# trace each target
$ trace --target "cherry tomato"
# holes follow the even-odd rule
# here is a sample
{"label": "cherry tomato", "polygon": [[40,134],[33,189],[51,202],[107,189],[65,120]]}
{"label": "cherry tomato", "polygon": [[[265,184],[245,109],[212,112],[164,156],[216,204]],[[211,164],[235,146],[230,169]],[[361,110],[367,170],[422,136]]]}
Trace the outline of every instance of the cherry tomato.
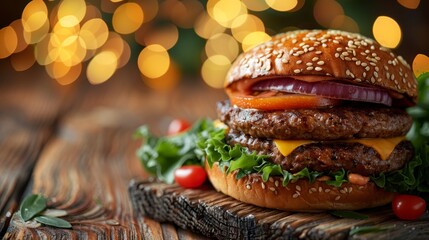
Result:
{"label": "cherry tomato", "polygon": [[174,135],[183,132],[187,130],[191,127],[191,125],[188,121],[181,119],[176,119],[172,121],[171,121],[169,125],[167,134],[170,135]]}
{"label": "cherry tomato", "polygon": [[426,204],[425,200],[420,197],[413,195],[401,194],[395,196],[392,202],[392,208],[395,214],[399,219],[406,220],[415,220],[421,217],[424,213],[426,209]]}
{"label": "cherry tomato", "polygon": [[310,108],[314,108],[326,106],[333,106],[337,105],[342,101],[338,100],[316,96],[306,95],[293,94],[289,94],[277,96],[261,96],[243,95],[226,91],[229,97],[232,104],[242,108],[254,108],[264,110],[278,110],[287,109]]}
{"label": "cherry tomato", "polygon": [[181,187],[188,188],[196,188],[200,186],[206,181],[207,175],[207,174],[202,166],[194,165],[186,165],[188,166],[183,166],[175,170],[174,175],[175,182],[181,186]]}

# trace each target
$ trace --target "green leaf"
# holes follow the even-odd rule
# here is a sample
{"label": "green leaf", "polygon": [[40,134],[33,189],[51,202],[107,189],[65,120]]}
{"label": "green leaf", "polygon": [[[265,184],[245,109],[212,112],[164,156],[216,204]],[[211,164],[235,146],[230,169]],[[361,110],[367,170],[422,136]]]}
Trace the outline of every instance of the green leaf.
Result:
{"label": "green leaf", "polygon": [[34,219],[38,222],[43,224],[59,228],[71,228],[72,226],[69,222],[60,218],[48,216],[36,216]]}
{"label": "green leaf", "polygon": [[326,181],[326,184],[331,185],[337,187],[341,187],[342,183],[346,182],[348,181],[344,178],[346,177],[345,171],[346,170],[342,169],[338,171],[333,173],[333,176],[335,180],[332,180]]}
{"label": "green leaf", "polygon": [[352,228],[349,233],[350,236],[359,234],[372,233],[380,232],[389,230],[393,228],[394,227],[385,227],[367,226],[358,226]]}
{"label": "green leaf", "polygon": [[347,218],[360,220],[364,220],[368,219],[368,217],[367,215],[352,211],[342,210],[336,210],[334,211],[329,211],[330,214],[337,217],[343,218]]}
{"label": "green leaf", "polygon": [[23,201],[20,207],[20,214],[24,221],[28,221],[41,212],[46,209],[47,203],[47,199],[42,196],[43,195],[37,194],[34,194],[27,196]]}

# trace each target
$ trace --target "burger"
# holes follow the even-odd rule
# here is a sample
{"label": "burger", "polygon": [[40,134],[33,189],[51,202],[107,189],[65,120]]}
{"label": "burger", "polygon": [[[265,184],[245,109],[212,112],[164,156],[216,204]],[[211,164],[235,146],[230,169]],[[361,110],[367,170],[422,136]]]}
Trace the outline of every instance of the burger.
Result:
{"label": "burger", "polygon": [[293,211],[354,210],[384,205],[392,201],[394,193],[384,190],[375,180],[379,176],[402,169],[414,156],[413,146],[405,137],[412,124],[412,119],[404,108],[414,105],[417,99],[417,83],[409,66],[404,59],[371,39],[358,34],[334,30],[298,30],[273,36],[270,40],[241,54],[232,65],[226,77],[224,86],[229,99],[217,103],[218,118],[224,128],[217,134],[212,134],[206,144],[207,161],[205,166],[210,181],[215,189],[240,201],[263,207]]}

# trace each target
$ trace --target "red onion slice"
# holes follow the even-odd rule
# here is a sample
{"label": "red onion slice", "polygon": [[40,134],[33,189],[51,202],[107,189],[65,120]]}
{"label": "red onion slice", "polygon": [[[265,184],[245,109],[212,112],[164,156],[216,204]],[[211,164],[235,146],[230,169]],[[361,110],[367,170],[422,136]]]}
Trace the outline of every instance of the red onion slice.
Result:
{"label": "red onion slice", "polygon": [[387,91],[379,88],[369,87],[340,83],[332,81],[306,82],[289,78],[283,78],[281,79],[273,79],[257,82],[250,88],[254,91],[275,91],[291,93],[295,93],[309,95],[315,95],[329,98],[354,101],[358,101],[376,103],[392,106],[392,99]]}

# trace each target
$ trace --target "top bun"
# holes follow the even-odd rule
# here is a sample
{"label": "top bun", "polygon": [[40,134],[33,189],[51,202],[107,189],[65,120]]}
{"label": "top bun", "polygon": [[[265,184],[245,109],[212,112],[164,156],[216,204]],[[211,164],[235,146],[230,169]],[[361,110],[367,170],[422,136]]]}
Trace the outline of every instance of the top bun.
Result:
{"label": "top bun", "polygon": [[319,80],[338,78],[360,84],[374,85],[402,94],[406,94],[415,101],[417,97],[417,84],[410,66],[401,56],[397,56],[388,49],[383,47],[373,40],[358,34],[335,30],[299,30],[273,36],[271,40],[241,54],[233,64],[226,77],[225,88],[238,80],[274,76],[290,76],[300,78],[319,76]]}

